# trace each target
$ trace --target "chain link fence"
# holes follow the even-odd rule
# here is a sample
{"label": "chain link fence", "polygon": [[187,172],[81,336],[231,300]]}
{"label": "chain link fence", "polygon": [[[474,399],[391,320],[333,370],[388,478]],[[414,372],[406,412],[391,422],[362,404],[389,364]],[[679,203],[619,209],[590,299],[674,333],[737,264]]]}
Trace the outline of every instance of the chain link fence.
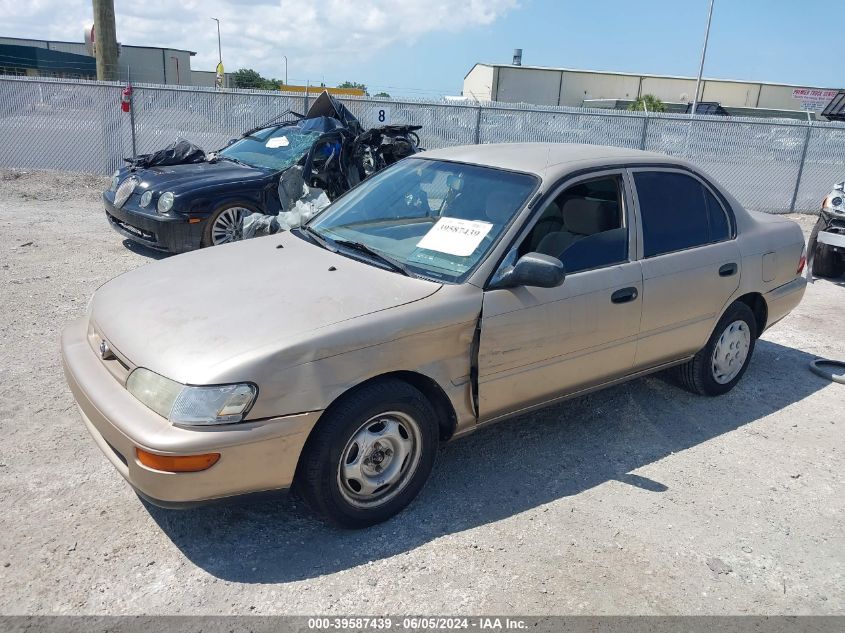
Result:
{"label": "chain link fence", "polygon": [[[641,149],[685,158],[707,171],[748,208],[770,212],[815,211],[834,183],[845,179],[845,128],[843,124],[732,117],[696,116],[492,103],[484,104],[366,98],[340,99],[368,128],[385,122],[421,125],[420,135],[424,148],[466,144],[537,141],[599,144]],[[121,84],[115,83],[34,78],[0,77],[0,167],[66,170],[109,174],[133,154],[133,137],[136,153],[148,153],[164,146],[181,136],[209,151],[223,146],[232,138],[288,110],[304,113],[317,94],[303,96],[252,90],[216,91],[208,88],[141,85],[134,87],[132,115],[120,111]]]}

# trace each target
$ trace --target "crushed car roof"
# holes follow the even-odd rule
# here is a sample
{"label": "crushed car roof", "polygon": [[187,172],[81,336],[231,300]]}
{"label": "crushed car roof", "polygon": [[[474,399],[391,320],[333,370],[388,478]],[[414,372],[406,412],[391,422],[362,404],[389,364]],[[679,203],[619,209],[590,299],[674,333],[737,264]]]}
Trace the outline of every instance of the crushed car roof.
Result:
{"label": "crushed car roof", "polygon": [[603,161],[622,162],[654,162],[682,164],[686,166],[686,162],[666,155],[632,149],[597,145],[566,143],[502,143],[494,144],[456,146],[426,151],[416,156],[427,158],[469,163],[516,171],[532,173],[545,177],[556,177],[582,166],[592,166]]}

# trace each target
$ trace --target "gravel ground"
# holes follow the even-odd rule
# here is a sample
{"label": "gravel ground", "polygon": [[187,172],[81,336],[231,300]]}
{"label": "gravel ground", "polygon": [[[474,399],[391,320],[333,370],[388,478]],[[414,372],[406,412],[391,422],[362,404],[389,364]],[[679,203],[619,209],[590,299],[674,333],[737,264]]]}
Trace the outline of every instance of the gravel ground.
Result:
{"label": "gravel ground", "polygon": [[[443,447],[434,476],[415,503],[399,517],[368,531],[348,532],[324,527],[287,495],[184,511],[163,511],[141,502],[88,437],[61,373],[58,340],[63,325],[84,312],[87,299],[102,282],[149,261],[151,254],[128,246],[107,225],[99,201],[103,177],[0,171],[0,430],[0,614],[402,614],[845,614],[844,441],[845,388],[811,374],[806,365],[816,356],[845,359],[845,280],[815,282],[800,307],[761,339],[746,377],[732,393],[717,399],[695,397],[658,378],[642,379],[499,425]],[[814,217],[794,216],[808,234]]]}

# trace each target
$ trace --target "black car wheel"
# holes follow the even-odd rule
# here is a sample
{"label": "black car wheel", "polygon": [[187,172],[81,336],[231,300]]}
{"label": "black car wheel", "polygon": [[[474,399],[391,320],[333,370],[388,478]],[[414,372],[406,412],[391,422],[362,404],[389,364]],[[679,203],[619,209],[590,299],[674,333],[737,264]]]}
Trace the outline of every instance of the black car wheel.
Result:
{"label": "black car wheel", "polygon": [[717,396],[728,392],[736,385],[745,373],[753,353],[757,337],[757,324],[753,311],[744,303],[737,301],[730,305],[717,324],[706,345],[689,361],[675,368],[676,375],[686,389],[699,395]]}
{"label": "black car wheel", "polygon": [[218,245],[241,240],[242,236],[242,223],[244,218],[253,212],[251,210],[241,206],[229,206],[215,212],[207,221],[203,232],[202,247]]}
{"label": "black car wheel", "polygon": [[838,277],[845,273],[845,257],[826,244],[820,243],[817,240],[818,233],[828,226],[821,216],[814,227],[808,242],[810,244],[815,243],[815,252],[813,253],[812,272],[816,276],[832,278]]}
{"label": "black car wheel", "polygon": [[437,417],[433,407],[421,392],[405,382],[392,379],[370,384],[346,396],[325,413],[303,449],[295,480],[295,488],[314,511],[335,524],[349,528],[361,528],[386,520],[399,512],[413,500],[428,478],[434,463],[439,440]]}

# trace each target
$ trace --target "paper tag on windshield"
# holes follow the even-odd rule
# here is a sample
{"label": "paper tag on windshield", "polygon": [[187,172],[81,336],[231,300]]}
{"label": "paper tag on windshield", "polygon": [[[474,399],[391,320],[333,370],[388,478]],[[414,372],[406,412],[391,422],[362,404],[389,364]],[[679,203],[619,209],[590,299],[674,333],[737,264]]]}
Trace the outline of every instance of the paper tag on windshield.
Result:
{"label": "paper tag on windshield", "polygon": [[281,147],[285,147],[289,145],[289,140],[285,135],[280,137],[275,137],[271,138],[266,142],[265,147],[272,149]]}
{"label": "paper tag on windshield", "polygon": [[471,255],[494,226],[490,223],[481,221],[473,221],[446,217],[442,217],[437,222],[422,239],[418,242],[417,247],[463,257]]}

